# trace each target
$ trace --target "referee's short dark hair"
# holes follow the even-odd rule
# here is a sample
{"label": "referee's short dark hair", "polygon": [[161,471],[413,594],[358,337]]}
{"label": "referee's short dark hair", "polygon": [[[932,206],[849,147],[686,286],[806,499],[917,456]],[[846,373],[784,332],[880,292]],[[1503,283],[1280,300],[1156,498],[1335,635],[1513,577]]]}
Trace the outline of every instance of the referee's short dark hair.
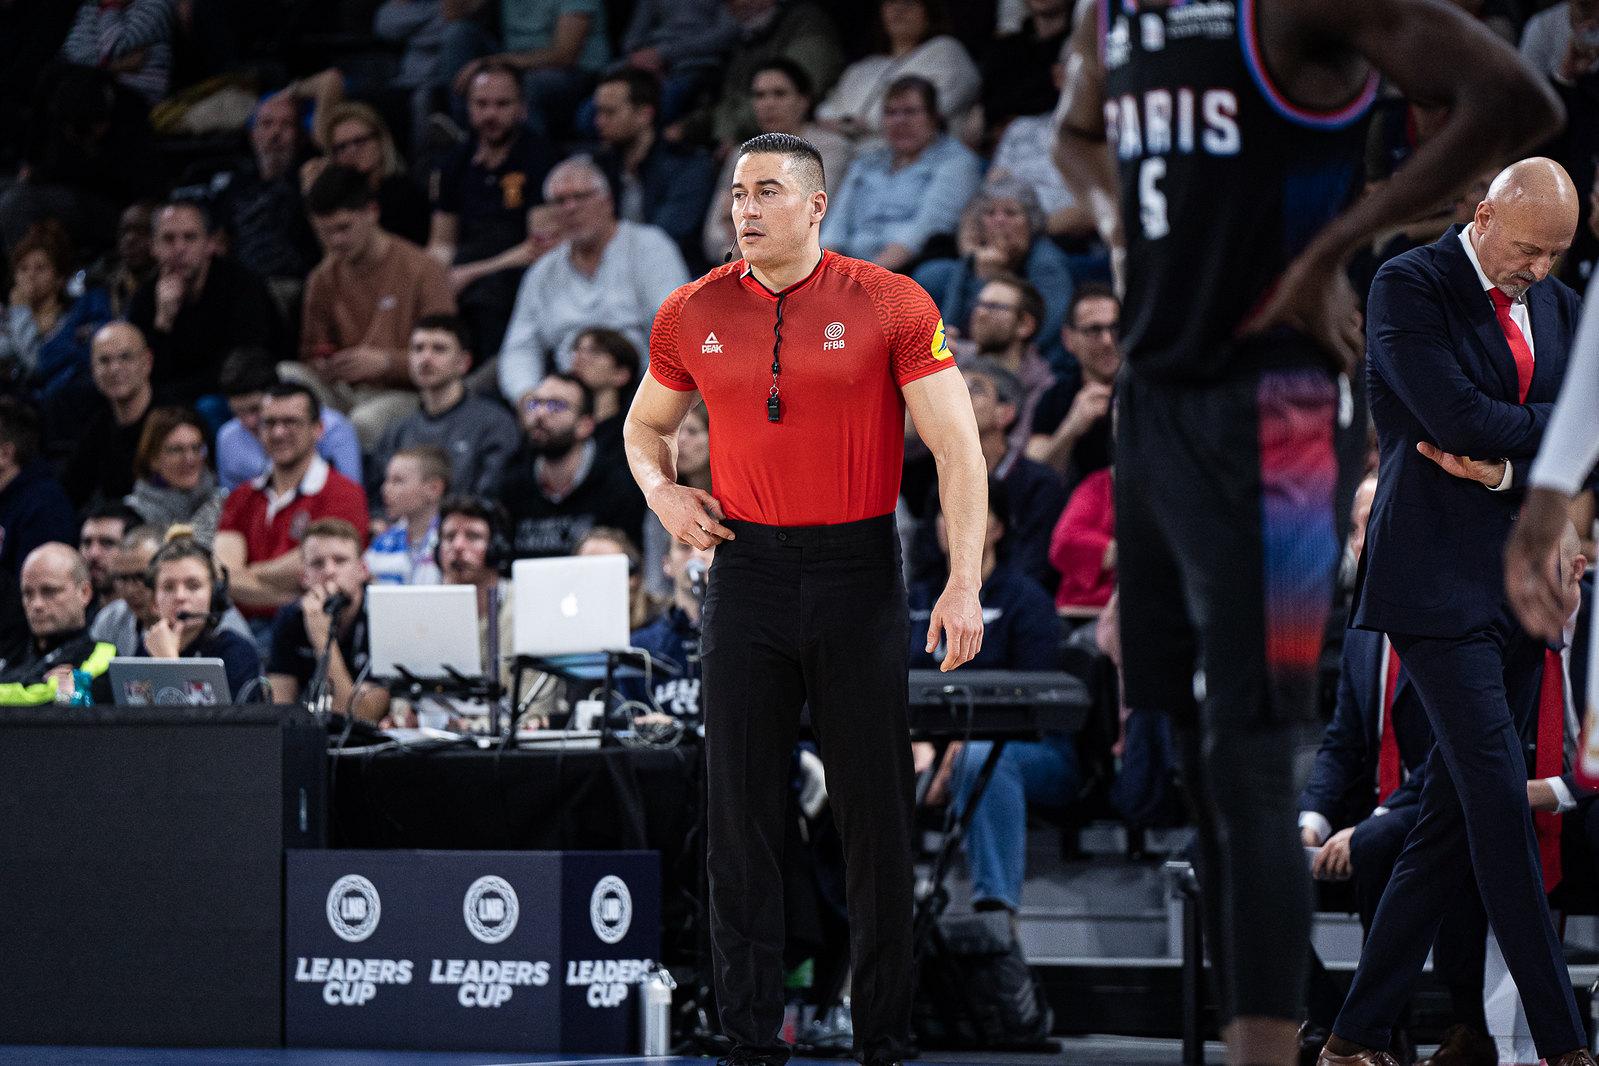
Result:
{"label": "referee's short dark hair", "polygon": [[777,154],[793,160],[801,179],[808,187],[807,191],[826,191],[826,178],[822,156],[816,147],[801,137],[784,133],[763,133],[746,141],[740,146],[738,154],[739,158],[752,154]]}
{"label": "referee's short dark hair", "polygon": [[349,166],[332,165],[323,169],[305,195],[305,203],[310,214],[315,217],[325,217],[342,210],[360,211],[375,202],[375,195],[366,176]]}

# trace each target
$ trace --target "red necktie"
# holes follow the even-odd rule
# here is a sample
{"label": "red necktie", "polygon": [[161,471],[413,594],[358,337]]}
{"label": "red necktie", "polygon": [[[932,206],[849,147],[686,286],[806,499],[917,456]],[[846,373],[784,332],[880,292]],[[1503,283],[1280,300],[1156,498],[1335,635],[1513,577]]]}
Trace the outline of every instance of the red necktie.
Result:
{"label": "red necktie", "polygon": [[1386,681],[1384,686],[1378,773],[1378,794],[1379,804],[1386,803],[1393,793],[1400,786],[1402,777],[1402,766],[1396,733],[1393,722],[1393,708],[1400,665],[1397,653],[1390,644],[1388,651],[1388,661]]}
{"label": "red necktie", "polygon": [[[1544,671],[1539,693],[1535,764],[1535,774],[1538,779],[1546,779],[1560,776],[1563,762],[1565,713],[1562,663],[1560,652],[1546,648]],[[1546,894],[1558,885],[1562,877],[1560,842],[1561,838],[1561,816],[1557,813],[1533,812]]]}
{"label": "red necktie", "polygon": [[1518,402],[1524,403],[1532,380],[1534,365],[1533,355],[1520,328],[1510,315],[1511,298],[1496,287],[1488,290],[1494,306],[1497,320],[1512,353],[1516,368],[1518,385]]}

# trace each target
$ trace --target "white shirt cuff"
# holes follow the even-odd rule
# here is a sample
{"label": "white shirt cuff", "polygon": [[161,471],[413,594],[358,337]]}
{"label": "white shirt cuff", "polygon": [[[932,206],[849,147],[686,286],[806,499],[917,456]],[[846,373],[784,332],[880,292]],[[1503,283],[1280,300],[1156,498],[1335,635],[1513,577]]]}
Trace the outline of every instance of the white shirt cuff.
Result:
{"label": "white shirt cuff", "polygon": [[1499,484],[1490,488],[1490,491],[1499,492],[1508,491],[1512,486],[1514,478],[1513,477],[1514,468],[1512,463],[1507,459],[1503,460],[1505,467],[1504,476]]}
{"label": "white shirt cuff", "polygon": [[1318,844],[1324,844],[1332,834],[1332,828],[1329,821],[1320,813],[1312,811],[1301,811],[1298,824],[1301,829],[1308,828],[1312,830],[1318,838]]}
{"label": "white shirt cuff", "polygon": [[1576,808],[1576,800],[1565,782],[1559,776],[1544,779],[1556,796],[1558,805],[1556,813],[1564,814]]}

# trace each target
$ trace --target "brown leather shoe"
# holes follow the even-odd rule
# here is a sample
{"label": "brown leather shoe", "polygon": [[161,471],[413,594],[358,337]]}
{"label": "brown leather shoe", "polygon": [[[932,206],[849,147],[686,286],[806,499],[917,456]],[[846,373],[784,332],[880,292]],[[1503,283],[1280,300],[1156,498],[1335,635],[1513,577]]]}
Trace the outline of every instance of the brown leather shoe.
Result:
{"label": "brown leather shoe", "polygon": [[1433,1056],[1421,1061],[1417,1066],[1498,1066],[1498,1049],[1496,1043],[1489,1037],[1466,1025],[1455,1025],[1446,1031],[1438,1049]]}
{"label": "brown leather shoe", "polygon": [[1399,1066],[1398,1061],[1387,1051],[1363,1050],[1347,1055],[1334,1054],[1324,1047],[1317,1061],[1317,1066]]}
{"label": "brown leather shoe", "polygon": [[1591,1053],[1585,1049],[1579,1049],[1560,1056],[1554,1059],[1548,1060],[1548,1066],[1599,1066]]}

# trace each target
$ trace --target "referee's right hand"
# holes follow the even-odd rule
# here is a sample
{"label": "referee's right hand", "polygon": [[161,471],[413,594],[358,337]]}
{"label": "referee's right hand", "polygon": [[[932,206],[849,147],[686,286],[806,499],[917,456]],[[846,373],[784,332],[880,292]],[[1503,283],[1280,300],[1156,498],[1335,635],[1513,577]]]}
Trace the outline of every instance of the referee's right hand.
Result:
{"label": "referee's right hand", "polygon": [[724,514],[718,501],[709,493],[699,489],[676,484],[665,484],[652,491],[646,502],[659,518],[663,526],[678,542],[702,549],[713,549],[717,544],[734,539],[733,532],[721,524]]}

